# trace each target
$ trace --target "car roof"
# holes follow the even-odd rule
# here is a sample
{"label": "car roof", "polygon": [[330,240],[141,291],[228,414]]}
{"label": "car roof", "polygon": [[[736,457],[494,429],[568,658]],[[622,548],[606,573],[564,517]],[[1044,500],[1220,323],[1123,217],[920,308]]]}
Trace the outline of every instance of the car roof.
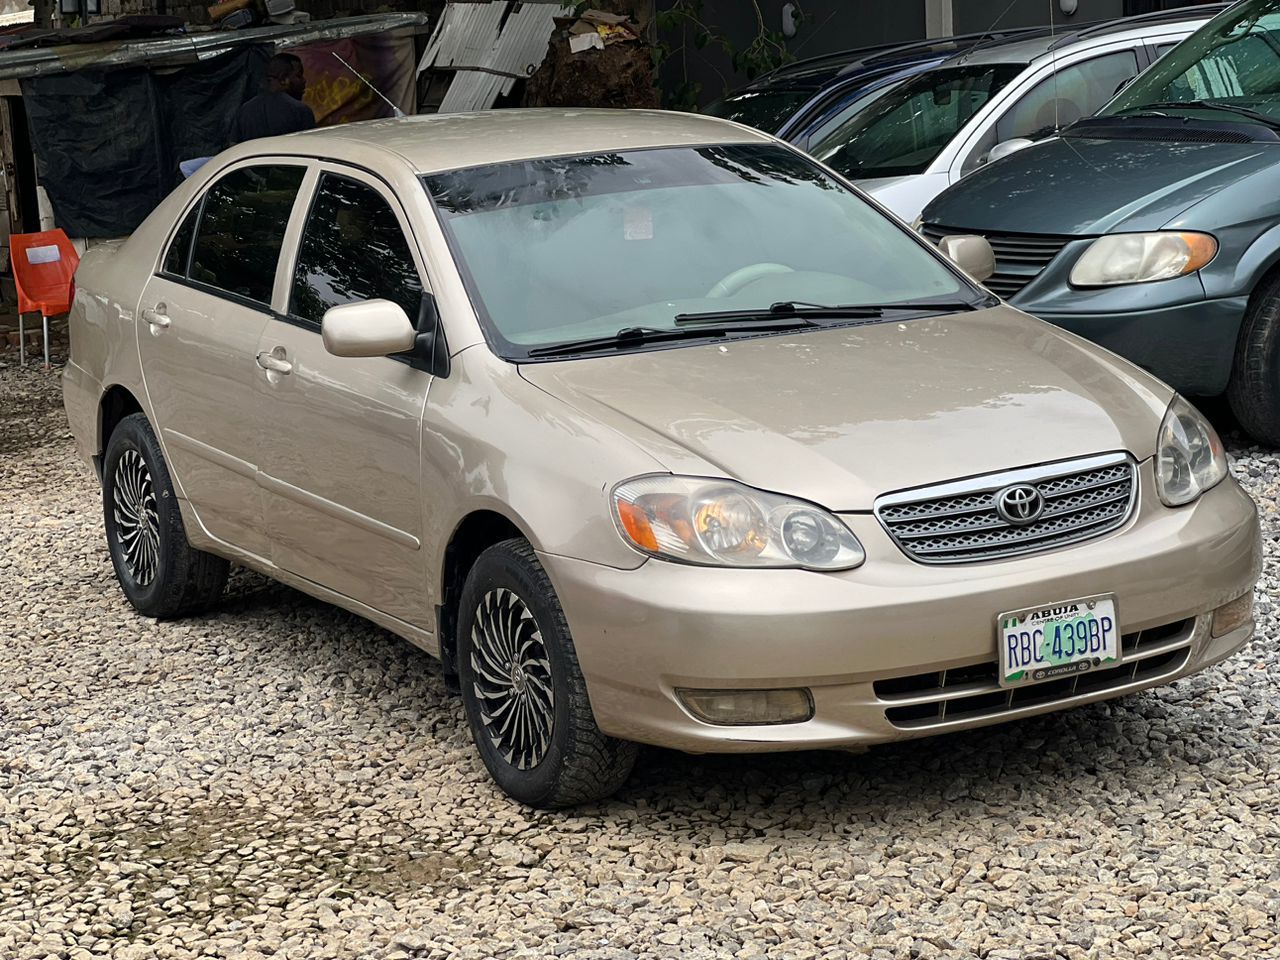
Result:
{"label": "car roof", "polygon": [[1052,52],[1056,54],[1082,44],[1159,34],[1163,29],[1183,25],[1189,32],[1230,5],[1225,2],[1181,8],[1081,25],[1077,27],[1038,32],[1030,37],[1015,37],[987,42],[967,52],[959,54],[947,63],[1002,63],[1027,64]]}
{"label": "car roof", "polygon": [[837,52],[786,64],[730,93],[729,98],[748,92],[791,89],[818,91],[835,81],[865,73],[881,73],[918,63],[941,60],[993,39],[1038,33],[1041,28],[1024,27],[1006,30],[885,44]]}
{"label": "car roof", "polygon": [[363,154],[379,153],[399,156],[421,174],[526,159],[675,146],[777,142],[767,134],[730,121],[697,114],[651,110],[570,109],[540,108],[410,116],[345,124],[245,144],[246,153],[302,154],[355,161]]}

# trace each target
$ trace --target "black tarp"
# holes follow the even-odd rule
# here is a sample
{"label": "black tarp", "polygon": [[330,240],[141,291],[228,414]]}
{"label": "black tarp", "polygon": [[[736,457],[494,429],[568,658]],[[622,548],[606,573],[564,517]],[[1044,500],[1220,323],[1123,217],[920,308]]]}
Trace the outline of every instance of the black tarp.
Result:
{"label": "black tarp", "polygon": [[261,89],[271,51],[270,44],[255,44],[173,70],[152,72],[145,67],[89,68],[66,74],[22,79],[21,84],[41,183],[49,195],[58,225],[72,237],[118,237],[130,234],[182,178],[178,165],[181,160],[213,155],[227,146],[233,119],[241,104]]}

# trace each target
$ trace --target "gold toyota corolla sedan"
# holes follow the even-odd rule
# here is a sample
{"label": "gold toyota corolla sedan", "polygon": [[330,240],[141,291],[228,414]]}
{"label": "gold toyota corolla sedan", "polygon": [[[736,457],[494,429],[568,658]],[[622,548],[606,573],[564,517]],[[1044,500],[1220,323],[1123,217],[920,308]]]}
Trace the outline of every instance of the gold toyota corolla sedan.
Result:
{"label": "gold toyota corolla sedan", "polygon": [[505,792],[532,806],[561,806],[609,795],[627,778],[640,742],[699,752],[844,748],[993,724],[1128,693],[1194,673],[1238,650],[1251,635],[1260,549],[1255,506],[1228,475],[1222,443],[1200,413],[1160,382],[1110,353],[1004,305],[970,278],[990,269],[990,250],[981,238],[951,238],[949,261],[816,161],[761,133],[712,118],[644,111],[500,111],[382,121],[242,144],[216,157],[166,199],[128,241],[91,248],[80,266],[63,391],[77,446],[102,477],[106,539],[122,590],[140,614],[172,618],[214,603],[234,561],[364,616],[437,655],[458,681],[479,756]]}

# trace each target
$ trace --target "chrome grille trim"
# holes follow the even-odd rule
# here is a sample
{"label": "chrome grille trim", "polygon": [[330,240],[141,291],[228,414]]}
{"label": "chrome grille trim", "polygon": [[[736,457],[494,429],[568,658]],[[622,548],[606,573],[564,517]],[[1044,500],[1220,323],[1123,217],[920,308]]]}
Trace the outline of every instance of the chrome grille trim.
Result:
{"label": "chrome grille trim", "polygon": [[1085,238],[1073,236],[1025,234],[999,234],[923,223],[920,229],[923,236],[936,246],[944,235],[979,235],[988,240],[995,256],[995,272],[982,284],[1004,299],[1011,299],[1039,275],[1070,241]]}
{"label": "chrome grille trim", "polygon": [[987,661],[928,673],[875,681],[873,688],[877,699],[885,708],[886,719],[896,728],[917,730],[951,725],[1018,712],[1024,708],[1067,701],[1079,697],[1157,681],[1181,670],[1189,658],[1197,622],[1195,617],[1123,635],[1121,643],[1122,659],[1118,665],[1048,681],[1007,688],[999,686],[997,661]]}
{"label": "chrome grille trim", "polygon": [[[1114,531],[1128,520],[1136,502],[1138,487],[1136,462],[1125,452],[1113,453],[985,475],[964,480],[886,494],[875,500],[874,514],[898,547],[911,559],[928,564],[968,563],[1007,558],[1061,547]],[[1035,521],[1024,525],[1011,524],[996,512],[996,492],[1015,483],[1033,485],[1044,499],[1044,511]]]}

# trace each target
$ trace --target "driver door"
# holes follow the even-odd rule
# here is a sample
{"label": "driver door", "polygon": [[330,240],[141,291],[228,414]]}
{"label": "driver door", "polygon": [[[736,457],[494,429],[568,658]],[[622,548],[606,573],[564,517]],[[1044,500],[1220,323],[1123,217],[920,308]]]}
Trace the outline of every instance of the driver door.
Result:
{"label": "driver door", "polygon": [[289,232],[298,238],[289,276],[287,301],[266,325],[256,349],[261,360],[273,369],[260,370],[261,419],[267,436],[262,459],[265,511],[275,565],[405,622],[432,630],[432,613],[426,600],[422,543],[424,515],[421,479],[422,416],[432,377],[403,357],[339,358],[324,350],[320,322],[329,307],[379,297],[400,304],[411,320],[416,320],[424,289],[424,272],[408,221],[392,193],[379,181],[349,167],[320,167],[302,222]]}

